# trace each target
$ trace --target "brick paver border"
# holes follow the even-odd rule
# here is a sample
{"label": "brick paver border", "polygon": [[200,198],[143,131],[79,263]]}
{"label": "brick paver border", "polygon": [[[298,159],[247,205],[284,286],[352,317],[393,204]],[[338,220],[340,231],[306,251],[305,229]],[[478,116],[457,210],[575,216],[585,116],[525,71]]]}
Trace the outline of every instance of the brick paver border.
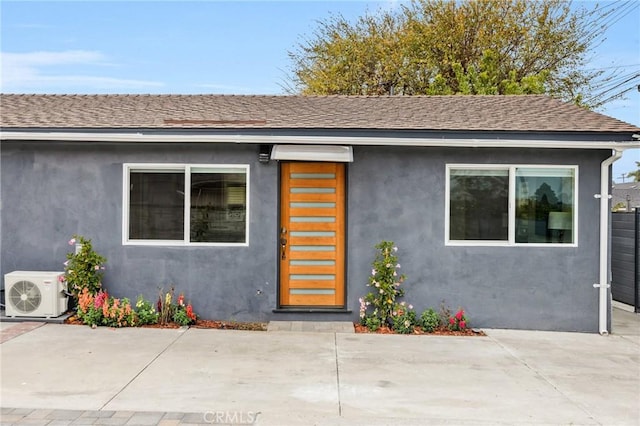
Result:
{"label": "brick paver border", "polygon": [[5,343],[5,342],[23,334],[38,328],[46,324],[45,322],[22,322],[15,325],[2,330],[0,334],[0,344]]}

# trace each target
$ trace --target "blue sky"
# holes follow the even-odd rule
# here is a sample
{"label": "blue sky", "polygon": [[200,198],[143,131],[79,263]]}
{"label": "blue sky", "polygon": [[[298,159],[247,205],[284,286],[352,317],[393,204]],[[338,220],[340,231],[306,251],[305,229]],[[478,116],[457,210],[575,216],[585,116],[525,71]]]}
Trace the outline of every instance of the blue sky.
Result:
{"label": "blue sky", "polygon": [[[167,93],[282,94],[291,68],[287,52],[293,50],[298,42],[312,35],[318,20],[326,20],[333,12],[351,20],[369,11],[398,7],[398,1],[204,1],[28,1],[0,0],[1,46],[1,90],[6,93]],[[593,68],[624,66],[624,74],[640,72],[640,3],[636,3],[631,12],[610,27],[605,42],[598,47],[592,59]],[[625,99],[612,102],[597,111],[640,126],[640,91],[631,90]],[[622,159],[614,164],[614,178],[633,170],[635,161],[640,161],[640,149],[625,152]],[[595,2],[578,0],[576,6],[593,7]],[[640,77],[623,87],[640,84]],[[624,1],[617,1],[614,6],[622,5]]]}

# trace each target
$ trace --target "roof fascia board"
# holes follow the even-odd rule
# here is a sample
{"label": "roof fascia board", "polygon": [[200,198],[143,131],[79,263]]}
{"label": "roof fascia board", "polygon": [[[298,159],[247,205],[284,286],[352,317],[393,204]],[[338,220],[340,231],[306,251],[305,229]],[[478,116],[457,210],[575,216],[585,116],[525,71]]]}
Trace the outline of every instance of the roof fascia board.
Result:
{"label": "roof fascia board", "polygon": [[510,139],[519,140],[523,139],[544,140],[605,141],[624,141],[633,140],[632,132],[592,131],[585,132],[549,131],[534,130],[522,131],[478,130],[468,129],[464,130],[412,129],[326,129],[308,128],[304,129],[290,128],[285,129],[229,128],[181,128],[171,129],[149,128],[77,128],[11,127],[0,127],[0,133],[5,132],[15,133],[48,134],[56,133],[67,134],[93,134],[144,135],[148,137],[159,135],[174,135],[178,137],[184,136],[201,135],[221,137],[238,135],[245,136],[325,137],[404,138],[450,139]]}
{"label": "roof fascia board", "polygon": [[7,141],[47,141],[80,142],[133,143],[226,143],[249,144],[291,144],[314,145],[391,146],[412,146],[494,148],[556,148],[579,149],[620,149],[639,148],[640,144],[636,141],[567,141],[547,139],[513,139],[451,138],[391,137],[331,136],[298,136],[252,135],[181,134],[108,133],[84,132],[37,132],[1,131],[0,140]]}

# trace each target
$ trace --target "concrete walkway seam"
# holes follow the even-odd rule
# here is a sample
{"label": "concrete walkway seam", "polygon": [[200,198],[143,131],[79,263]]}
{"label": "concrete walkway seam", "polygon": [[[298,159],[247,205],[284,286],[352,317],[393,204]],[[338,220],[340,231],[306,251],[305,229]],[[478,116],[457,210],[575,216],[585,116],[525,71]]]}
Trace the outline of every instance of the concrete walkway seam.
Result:
{"label": "concrete walkway seam", "polygon": [[338,415],[342,418],[342,400],[340,390],[341,390],[340,377],[340,370],[339,365],[338,350],[337,333],[334,333],[334,350],[336,366],[336,382],[337,386],[338,408]]}
{"label": "concrete walkway seam", "polygon": [[488,337],[511,356],[523,365],[537,376],[542,378],[544,381],[569,402],[577,407],[587,415],[590,419],[599,424],[594,415],[583,405],[571,398],[554,384],[551,379],[521,358],[511,349],[488,333],[487,332]]}
{"label": "concrete walkway seam", "polygon": [[640,346],[640,340],[636,339],[632,339],[632,338],[627,336],[623,336],[617,335],[619,336],[614,336],[620,338],[624,341],[628,342],[635,346]]}
{"label": "concrete walkway seam", "polygon": [[181,327],[180,332],[175,339],[174,339],[161,351],[152,359],[136,374],[116,393],[99,409],[104,410],[107,405],[108,405],[116,398],[132,383],[144,372],[161,356],[179,340],[185,333],[188,329],[188,327]]}

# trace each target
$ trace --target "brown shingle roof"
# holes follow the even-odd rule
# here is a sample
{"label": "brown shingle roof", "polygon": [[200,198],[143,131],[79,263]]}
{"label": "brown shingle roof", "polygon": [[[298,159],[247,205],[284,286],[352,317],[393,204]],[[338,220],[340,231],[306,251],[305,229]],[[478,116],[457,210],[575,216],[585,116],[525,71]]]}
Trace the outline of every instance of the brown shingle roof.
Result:
{"label": "brown shingle roof", "polygon": [[640,128],[613,118],[541,95],[513,96],[387,96],[378,97],[360,96],[266,96],[206,95],[25,95],[1,94],[0,99],[0,127],[6,130],[13,128],[92,129],[133,129],[137,128],[166,129],[195,128],[227,129],[236,128],[291,129],[349,129],[491,131],[594,132],[639,132]]}

